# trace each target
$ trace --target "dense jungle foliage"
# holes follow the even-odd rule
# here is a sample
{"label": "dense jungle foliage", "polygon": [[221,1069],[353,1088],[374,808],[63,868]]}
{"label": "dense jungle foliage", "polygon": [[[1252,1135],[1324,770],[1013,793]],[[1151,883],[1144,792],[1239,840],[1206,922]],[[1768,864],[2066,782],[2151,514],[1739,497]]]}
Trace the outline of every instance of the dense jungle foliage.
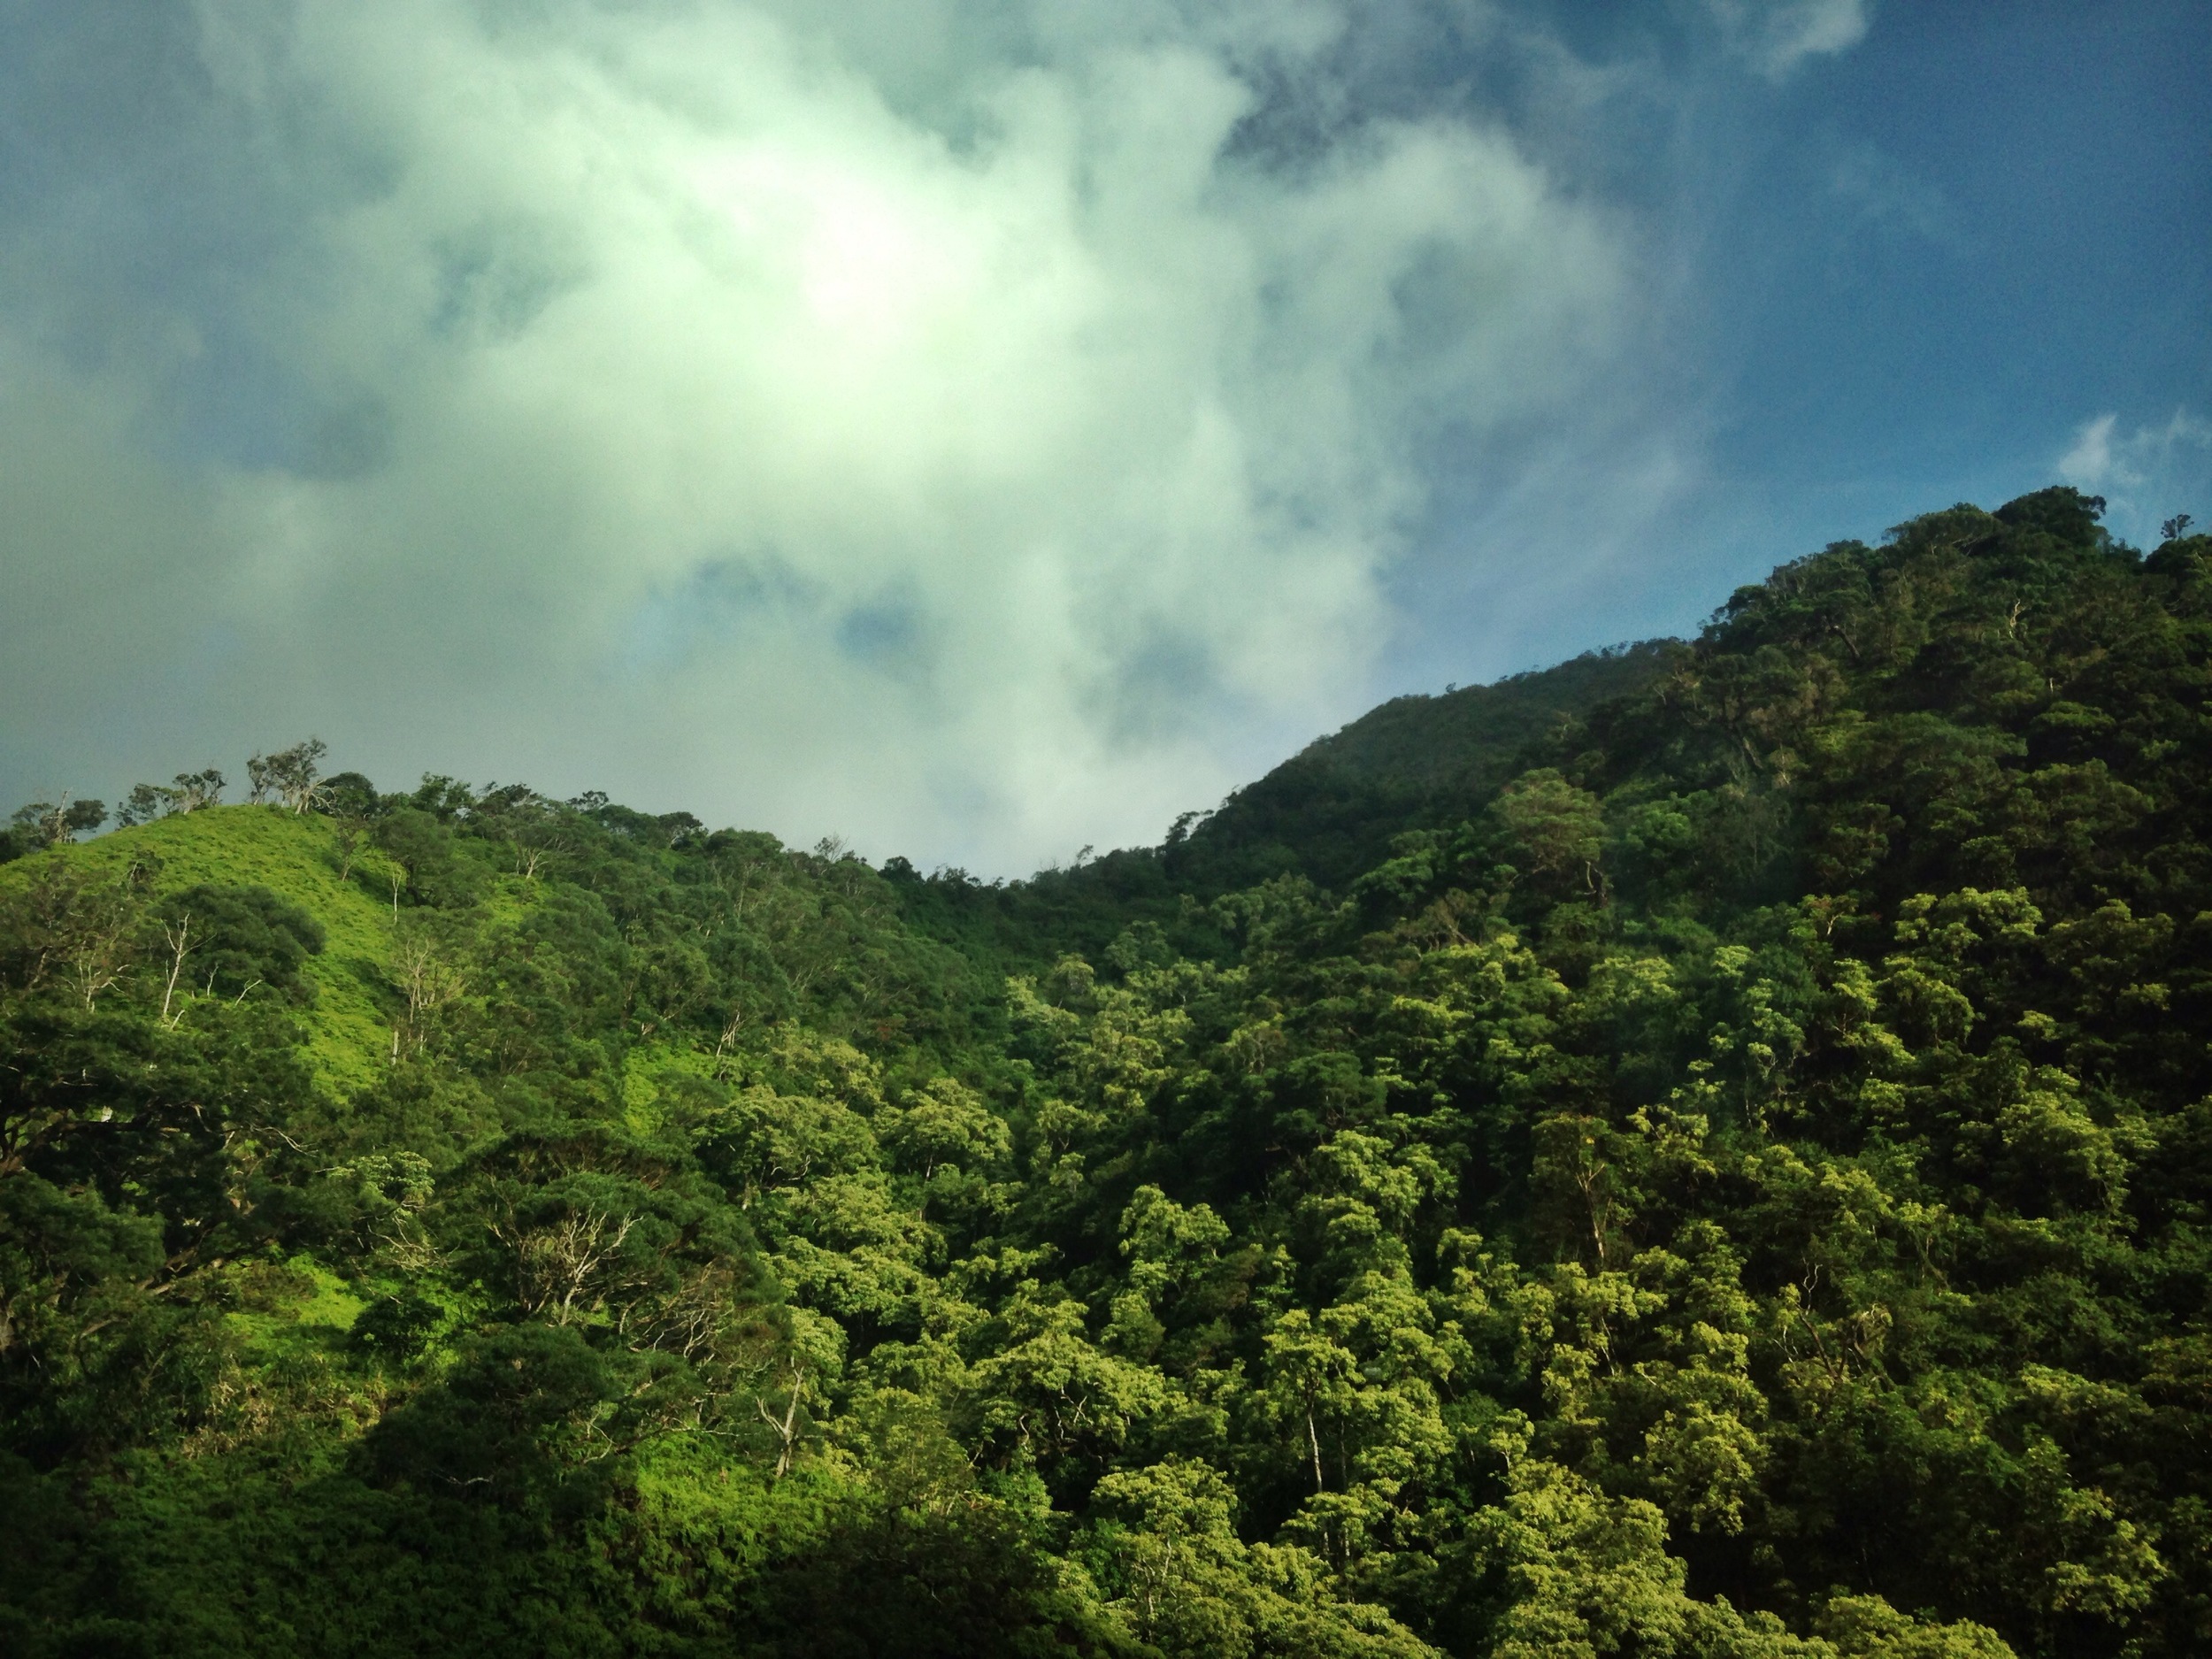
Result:
{"label": "dense jungle foliage", "polygon": [[[255,803],[224,805],[212,772],[142,789],[114,833],[89,805],[27,808],[0,871],[0,1649],[58,1655],[1429,1655],[1953,1659],[2212,1651],[2212,539],[2176,534],[2147,557],[2107,538],[2092,502],[2064,489],[1915,519],[1878,547],[1839,543],[1736,594],[1695,643],[1638,648],[1487,696],[1408,701],[1354,741],[1164,845],[1006,886],[513,788],[319,777],[316,745],[254,761]],[[1397,813],[1371,863],[1343,864]]]}

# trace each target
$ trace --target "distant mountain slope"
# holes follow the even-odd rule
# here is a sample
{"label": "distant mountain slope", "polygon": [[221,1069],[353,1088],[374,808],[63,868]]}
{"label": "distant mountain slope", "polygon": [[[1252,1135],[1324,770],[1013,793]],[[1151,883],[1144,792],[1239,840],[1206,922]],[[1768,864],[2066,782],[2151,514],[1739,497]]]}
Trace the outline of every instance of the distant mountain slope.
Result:
{"label": "distant mountain slope", "polygon": [[1233,796],[1191,831],[1174,864],[1190,886],[1226,890],[1293,871],[1330,888],[1340,888],[1387,856],[1391,837],[1407,830],[1448,825],[1474,813],[1515,774],[1531,746],[1556,736],[1603,703],[1639,692],[1662,672],[1675,641],[1653,641],[1589,653],[1548,669],[1515,675],[1492,684],[1394,698],[1310,747]]}
{"label": "distant mountain slope", "polygon": [[1601,707],[1641,691],[1659,677],[1679,641],[1655,641],[1587,654],[1560,664],[1480,686],[1394,698],[1312,744],[1206,814],[1187,816],[1158,848],[1122,849],[1070,870],[1043,872],[1022,882],[980,883],[956,870],[926,878],[900,858],[885,870],[902,890],[908,921],[987,964],[1005,969],[1041,965],[1066,952],[1097,956],[1133,922],[1149,924],[1185,955],[1219,957],[1234,952],[1202,907],[1214,899],[1286,874],[1338,892],[1390,856],[1393,838],[1409,831],[1450,827],[1471,817],[1537,754],[1571,746],[1575,733]]}

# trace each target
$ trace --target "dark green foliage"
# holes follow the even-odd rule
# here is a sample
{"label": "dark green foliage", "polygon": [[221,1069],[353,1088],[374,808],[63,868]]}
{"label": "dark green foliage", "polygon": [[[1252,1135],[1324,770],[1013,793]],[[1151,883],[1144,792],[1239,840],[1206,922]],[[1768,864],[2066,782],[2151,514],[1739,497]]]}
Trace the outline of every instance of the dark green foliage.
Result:
{"label": "dark green foliage", "polygon": [[1553,668],[1433,696],[1409,695],[1382,705],[1248,786],[1170,844],[1167,862],[1184,884],[1210,896],[1292,872],[1339,890],[1386,858],[1392,838],[1409,830],[1456,823],[1476,810],[1514,775],[1521,752],[1546,740],[1559,743],[1597,705],[1632,694],[1663,672],[1671,642],[1653,641],[1589,654]]}
{"label": "dark green foliage", "polygon": [[97,830],[109,818],[104,803],[97,800],[69,800],[65,795],[60,803],[35,802],[18,808],[12,818],[13,831],[22,845],[34,848],[58,846],[75,841],[81,834]]}
{"label": "dark green foliage", "polygon": [[1182,954],[1222,959],[1235,950],[1203,904],[1277,877],[1294,874],[1340,891],[1388,857],[1394,839],[1409,830],[1458,824],[1513,776],[1523,751],[1547,739],[1563,742],[1599,704],[1637,689],[1663,672],[1672,641],[1618,647],[1486,686],[1397,698],[1311,746],[1208,813],[1185,813],[1158,849],[1124,849],[1018,883],[979,884],[957,869],[924,878],[903,858],[886,864],[910,920],[995,966],[1018,972],[1041,969],[1066,951],[1101,957],[1133,921],[1154,927]]}
{"label": "dark green foliage", "polygon": [[166,895],[152,912],[166,943],[174,939],[182,950],[182,969],[205,990],[235,999],[263,984],[295,1001],[311,1000],[312,989],[300,975],[303,961],[324,948],[325,931],[311,917],[262,887],[222,887],[202,884]]}
{"label": "dark green foliage", "polygon": [[[2089,498],[2053,489],[1987,513],[1963,506],[1799,561],[1731,598],[1702,636],[1378,710],[1155,848],[992,887],[615,806],[433,778],[403,796],[301,770],[289,803],[195,816],[307,838],[349,905],[311,916],[259,880],[171,881],[142,847],[27,846],[0,884],[0,1639],[12,1653],[1508,1655],[1918,1659],[2204,1652],[2212,1616],[2212,540],[2175,533],[2147,558],[2109,540]],[[374,936],[373,1049],[331,1071],[333,958]]]}

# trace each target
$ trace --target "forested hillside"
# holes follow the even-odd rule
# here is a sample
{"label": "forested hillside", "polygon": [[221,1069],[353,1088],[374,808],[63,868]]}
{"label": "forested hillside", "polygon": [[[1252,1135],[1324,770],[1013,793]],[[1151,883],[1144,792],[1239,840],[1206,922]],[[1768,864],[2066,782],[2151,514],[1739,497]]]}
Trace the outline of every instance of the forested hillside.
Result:
{"label": "forested hillside", "polygon": [[1480,810],[1512,776],[1525,754],[1605,702],[1641,688],[1663,669],[1671,641],[1614,648],[1493,684],[1397,698],[1308,748],[1207,813],[1185,813],[1160,847],[1119,849],[1020,883],[982,886],[953,871],[917,892],[902,861],[893,860],[886,873],[909,880],[908,912],[918,926],[952,940],[996,971],[1039,970],[1065,953],[1097,955],[1134,921],[1159,926],[1182,952],[1215,956],[1230,947],[1210,902],[1283,875],[1296,875],[1336,892],[1390,856],[1393,839],[1410,830],[1453,826]]}
{"label": "forested hillside", "polygon": [[2177,533],[2147,557],[2107,538],[2092,502],[2064,489],[1915,519],[1878,547],[1841,542],[1735,595],[1697,641],[1640,647],[1481,691],[1387,705],[1164,844],[1005,886],[511,787],[320,776],[317,745],[254,760],[250,804],[206,772],[139,791],[115,832],[96,806],[26,808],[0,865],[0,1650],[58,1655],[1448,1655],[1947,1659],[2212,1651],[2212,539]]}

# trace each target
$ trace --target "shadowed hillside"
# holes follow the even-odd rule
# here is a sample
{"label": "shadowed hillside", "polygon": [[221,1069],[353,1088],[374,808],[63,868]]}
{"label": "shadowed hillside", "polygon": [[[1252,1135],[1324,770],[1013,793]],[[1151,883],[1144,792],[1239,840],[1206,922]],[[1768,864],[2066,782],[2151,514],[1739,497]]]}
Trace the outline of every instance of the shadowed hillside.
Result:
{"label": "shadowed hillside", "polygon": [[1215,955],[1232,949],[1202,907],[1225,894],[1290,874],[1339,891],[1387,856],[1395,836],[1460,822],[1479,810],[1532,753],[1571,743],[1584,719],[1601,703],[1642,688],[1662,672],[1673,641],[1655,641],[1586,655],[1553,668],[1436,695],[1406,695],[1382,705],[1231,795],[1216,811],[1186,815],[1158,848],[1118,849],[1095,860],[1013,883],[979,884],[956,870],[923,879],[901,859],[887,870],[902,887],[910,917],[1001,968],[1045,965],[1064,951],[1098,953],[1133,919],[1153,923],[1186,954]]}
{"label": "shadowed hillside", "polygon": [[1663,671],[1672,641],[1651,641],[1578,657],[1553,668],[1434,695],[1407,695],[1381,705],[1240,791],[1178,839],[1168,864],[1179,886],[1215,892],[1250,886],[1280,873],[1298,873],[1329,889],[1340,889],[1387,856],[1393,836],[1459,821],[1477,812],[1518,770],[1517,759],[1547,741],[1557,748],[1599,704],[1640,691]]}

